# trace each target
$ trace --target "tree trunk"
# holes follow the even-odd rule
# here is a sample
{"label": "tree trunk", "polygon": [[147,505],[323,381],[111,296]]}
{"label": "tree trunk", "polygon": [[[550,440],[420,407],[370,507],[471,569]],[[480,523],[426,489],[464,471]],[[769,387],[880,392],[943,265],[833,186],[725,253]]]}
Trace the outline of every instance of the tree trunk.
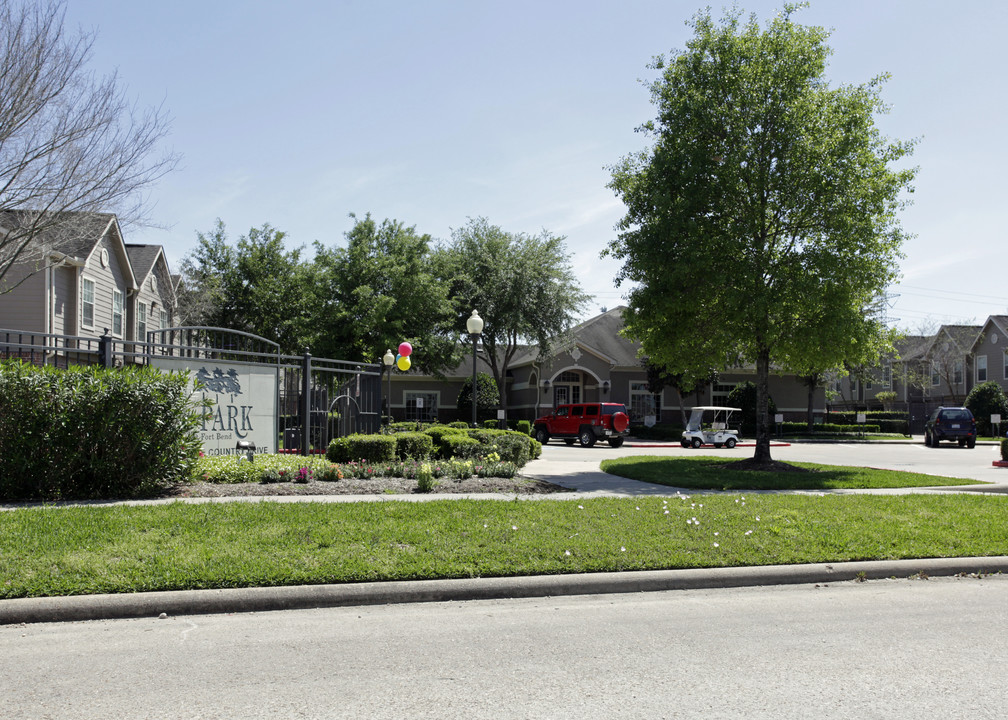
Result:
{"label": "tree trunk", "polygon": [[757,375],[756,413],[757,425],[756,447],[753,460],[757,464],[768,463],[772,462],[770,450],[770,425],[768,407],[769,357],[769,349],[761,349],[758,354],[756,363]]}
{"label": "tree trunk", "polygon": [[808,378],[808,393],[807,416],[807,428],[810,433],[814,431],[814,393],[817,385],[815,376]]}
{"label": "tree trunk", "polygon": [[679,407],[681,416],[682,426],[685,431],[688,422],[684,404],[684,399],[682,391],[678,388],[676,388],[677,395],[679,400]]}

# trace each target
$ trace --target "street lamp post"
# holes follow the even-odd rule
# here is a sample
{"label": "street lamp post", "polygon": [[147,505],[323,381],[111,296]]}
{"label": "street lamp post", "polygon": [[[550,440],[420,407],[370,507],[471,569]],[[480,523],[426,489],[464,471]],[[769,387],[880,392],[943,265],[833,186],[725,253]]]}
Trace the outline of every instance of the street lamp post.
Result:
{"label": "street lamp post", "polygon": [[484,322],[479,316],[475,308],[466,322],[466,327],[473,344],[473,366],[472,389],[472,426],[477,427],[477,376],[476,371],[477,349],[477,345],[484,326]]}
{"label": "street lamp post", "polygon": [[383,357],[383,362],[388,371],[388,384],[387,407],[387,413],[390,423],[391,421],[391,385],[392,367],[395,361],[395,357],[392,353],[390,349],[388,349]]}

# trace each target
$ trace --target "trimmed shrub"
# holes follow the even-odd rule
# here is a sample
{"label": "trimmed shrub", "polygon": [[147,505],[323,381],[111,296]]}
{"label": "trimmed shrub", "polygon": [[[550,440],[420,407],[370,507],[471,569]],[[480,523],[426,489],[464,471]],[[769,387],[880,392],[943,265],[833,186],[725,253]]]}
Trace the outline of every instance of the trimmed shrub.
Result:
{"label": "trimmed shrub", "polygon": [[457,421],[453,421],[448,423],[448,427],[464,430],[470,429],[469,423],[459,420]]}
{"label": "trimmed shrub", "polygon": [[[880,426],[877,424],[830,424],[818,424],[814,426],[814,433],[823,433],[827,434],[834,433],[880,433]],[[808,434],[808,427],[807,423],[801,422],[785,422],[780,425],[783,433],[790,434]],[[777,426],[772,423],[771,428],[774,432]]]}
{"label": "trimmed shrub", "polygon": [[491,446],[503,462],[509,462],[521,467],[527,464],[531,456],[531,451],[528,437],[514,431],[508,431],[494,439]]}
{"label": "trimmed shrub", "polygon": [[993,429],[989,419],[992,414],[1000,414],[1002,418],[1002,423],[1008,422],[1008,399],[998,383],[994,381],[986,381],[973,387],[966,399],[964,405],[973,413],[977,426],[978,435],[989,436],[993,434]]}
{"label": "trimmed shrub", "polygon": [[447,460],[454,458],[460,458],[464,459],[473,458],[479,456],[484,446],[479,441],[464,434],[460,434],[454,435],[444,435],[442,447],[444,448],[442,457]]}
{"label": "trimmed shrub", "polygon": [[392,435],[362,434],[354,434],[340,438],[336,438],[331,441],[327,450],[327,459],[334,463],[361,462],[373,463],[390,462],[396,460],[396,436]]}
{"label": "trimmed shrub", "polygon": [[526,420],[519,420],[516,424],[515,430],[526,435],[531,435],[532,426],[530,421]]}
{"label": "trimmed shrub", "polygon": [[483,427],[486,429],[499,429],[499,420],[493,419],[487,419],[483,421]]}
{"label": "trimmed shrub", "polygon": [[431,435],[421,432],[402,432],[393,436],[396,442],[396,456],[401,460],[410,459],[422,460],[429,458],[433,453],[434,446]]}
{"label": "trimmed shrub", "polygon": [[198,456],[200,445],[198,433],[204,409],[190,401],[189,373],[166,374],[149,367],[115,369],[76,366],[66,370],[9,361],[0,363],[0,495],[5,499],[99,499],[150,496],[166,482],[186,477]]}
{"label": "trimmed shrub", "polygon": [[468,437],[464,429],[451,426],[439,425],[427,428],[424,432],[432,438],[433,444],[433,450],[437,457],[444,459],[451,458],[450,448],[446,442],[445,438],[449,436],[462,437]]}

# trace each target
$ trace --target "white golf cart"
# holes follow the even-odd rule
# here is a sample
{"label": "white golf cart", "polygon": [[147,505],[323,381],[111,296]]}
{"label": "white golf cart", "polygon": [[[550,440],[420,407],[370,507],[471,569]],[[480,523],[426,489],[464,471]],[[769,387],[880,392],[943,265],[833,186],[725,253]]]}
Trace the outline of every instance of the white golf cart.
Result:
{"label": "white golf cart", "polygon": [[699,448],[703,445],[712,445],[716,448],[726,447],[730,449],[735,447],[739,440],[738,435],[738,429],[731,429],[731,418],[733,413],[741,413],[741,409],[737,408],[714,406],[698,406],[693,408],[686,428],[683,433],[681,443],[684,448]]}

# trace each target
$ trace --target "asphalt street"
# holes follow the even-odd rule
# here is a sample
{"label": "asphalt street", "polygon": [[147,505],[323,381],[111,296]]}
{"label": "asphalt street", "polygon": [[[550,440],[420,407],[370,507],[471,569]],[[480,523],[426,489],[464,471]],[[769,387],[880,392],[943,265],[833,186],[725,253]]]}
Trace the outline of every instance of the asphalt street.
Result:
{"label": "asphalt street", "polygon": [[1005,668],[1008,664],[1008,576],[833,583],[587,596],[379,606],[0,627],[0,717],[9,719],[268,718],[602,718],[1000,718],[1006,716]]}

